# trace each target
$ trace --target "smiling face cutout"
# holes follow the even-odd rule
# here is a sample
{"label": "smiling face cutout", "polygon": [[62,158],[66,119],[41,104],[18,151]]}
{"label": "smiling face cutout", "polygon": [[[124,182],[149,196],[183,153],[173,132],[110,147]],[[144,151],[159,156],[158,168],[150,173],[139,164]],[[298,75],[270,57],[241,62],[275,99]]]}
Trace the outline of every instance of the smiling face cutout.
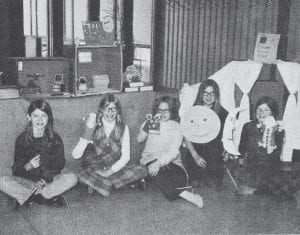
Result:
{"label": "smiling face cutout", "polygon": [[191,142],[196,143],[207,143],[214,139],[218,136],[220,129],[221,125],[220,120],[218,116],[214,111],[209,108],[200,105],[196,105],[188,109],[183,116],[180,124],[181,130],[185,138]]}

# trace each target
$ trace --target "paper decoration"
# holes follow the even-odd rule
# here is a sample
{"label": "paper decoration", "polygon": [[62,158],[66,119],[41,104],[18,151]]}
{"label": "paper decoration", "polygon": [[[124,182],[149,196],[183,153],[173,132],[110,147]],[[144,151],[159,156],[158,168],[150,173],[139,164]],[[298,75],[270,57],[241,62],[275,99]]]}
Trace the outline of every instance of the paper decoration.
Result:
{"label": "paper decoration", "polygon": [[[112,21],[100,22],[83,21],[82,24],[84,36],[84,38],[86,45],[113,45],[115,41],[115,33],[112,27],[112,30],[111,27]],[[105,29],[104,28],[103,24],[106,24]]]}
{"label": "paper decoration", "polygon": [[87,63],[92,62],[92,53],[90,52],[79,52],[78,55],[78,62],[81,63]]}
{"label": "paper decoration", "polygon": [[274,62],[277,58],[277,52],[280,35],[278,34],[262,33],[258,33],[257,39],[254,52],[254,61],[260,62],[263,63],[267,63],[269,64]]}

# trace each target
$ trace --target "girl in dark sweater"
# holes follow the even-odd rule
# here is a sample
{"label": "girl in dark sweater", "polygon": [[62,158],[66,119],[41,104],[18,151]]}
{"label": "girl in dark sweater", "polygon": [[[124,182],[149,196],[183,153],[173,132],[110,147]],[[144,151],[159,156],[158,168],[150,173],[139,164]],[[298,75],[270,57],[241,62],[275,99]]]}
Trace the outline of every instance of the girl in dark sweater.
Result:
{"label": "girl in dark sweater", "polygon": [[64,150],[64,146],[61,138],[57,133],[53,131],[53,117],[50,105],[46,102],[40,99],[32,102],[29,107],[27,112],[28,122],[24,132],[17,137],[15,144],[14,162],[12,168],[12,176],[5,176],[0,179],[0,190],[12,197],[16,199],[16,205],[22,205],[26,203],[33,202],[44,204],[59,206],[67,205],[66,199],[60,195],[77,184],[77,178],[75,174],[60,174],[65,165]]}
{"label": "girl in dark sweater", "polygon": [[281,127],[275,120],[278,113],[278,106],[275,100],[266,96],[258,100],[255,108],[256,112],[256,116],[255,120],[249,122],[244,125],[242,130],[241,139],[239,147],[239,151],[245,160],[245,166],[243,174],[238,178],[241,184],[240,190],[240,194],[246,195],[253,194],[263,194],[273,196],[278,200],[283,200],[292,199],[294,194],[298,189],[300,185],[298,180],[290,174],[292,172],[286,172],[281,169],[280,157],[284,136],[284,131]]}

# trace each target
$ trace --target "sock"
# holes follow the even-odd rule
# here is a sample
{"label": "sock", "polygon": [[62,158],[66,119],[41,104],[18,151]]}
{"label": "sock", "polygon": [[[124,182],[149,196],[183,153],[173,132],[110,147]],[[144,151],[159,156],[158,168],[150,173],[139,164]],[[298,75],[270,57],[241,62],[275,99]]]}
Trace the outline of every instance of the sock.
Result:
{"label": "sock", "polygon": [[89,142],[90,141],[81,137],[79,141],[75,147],[72,152],[72,156],[76,159],[77,159],[81,158]]}
{"label": "sock", "polygon": [[194,204],[200,208],[204,207],[203,206],[203,201],[202,197],[198,194],[196,194],[186,191],[184,191],[180,193],[179,196],[190,202]]}

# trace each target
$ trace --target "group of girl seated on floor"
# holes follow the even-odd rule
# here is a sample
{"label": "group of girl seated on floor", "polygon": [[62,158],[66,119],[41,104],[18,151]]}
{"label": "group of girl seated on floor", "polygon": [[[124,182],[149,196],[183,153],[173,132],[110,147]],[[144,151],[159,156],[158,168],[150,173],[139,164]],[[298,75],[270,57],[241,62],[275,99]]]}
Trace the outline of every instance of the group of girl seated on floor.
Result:
{"label": "group of girl seated on floor", "polygon": [[[15,148],[14,163],[12,167],[12,176],[5,176],[0,179],[0,190],[16,200],[16,206],[28,205],[33,202],[40,204],[59,206],[66,206],[67,202],[63,193],[75,186],[78,180],[106,197],[110,195],[112,187],[119,188],[134,182],[150,177],[158,184],[162,192],[170,201],[180,197],[202,208],[203,200],[201,196],[191,191],[191,181],[197,181],[204,184],[213,183],[218,190],[222,187],[224,174],[223,147],[221,139],[224,123],[228,112],[220,105],[220,95],[218,85],[212,80],[206,80],[200,85],[195,105],[201,105],[212,109],[219,117],[221,121],[221,130],[216,138],[207,143],[193,143],[186,139],[182,134],[179,123],[177,99],[167,96],[163,96],[156,99],[153,109],[153,116],[157,117],[154,121],[150,118],[142,124],[137,137],[138,142],[146,142],[139,164],[128,164],[130,159],[130,138],[129,129],[123,119],[122,110],[119,100],[113,94],[107,94],[101,99],[97,113],[91,113],[85,120],[85,129],[83,135],[72,152],[73,158],[81,160],[81,171],[76,175],[72,173],[62,174],[65,163],[63,142],[59,135],[53,131],[53,117],[51,109],[48,103],[42,100],[33,101],[28,108],[28,123],[24,132],[16,139]],[[295,187],[291,187],[287,184],[282,184],[279,172],[280,154],[284,133],[281,128],[276,129],[275,148],[269,149],[258,144],[262,135],[264,123],[267,117],[276,117],[278,110],[276,102],[268,97],[262,97],[256,104],[256,119],[244,125],[239,149],[246,163],[240,168],[244,170],[238,180],[242,190],[241,194],[265,193],[277,196],[284,194],[287,198],[296,191]],[[185,151],[181,150],[185,142]]]}

